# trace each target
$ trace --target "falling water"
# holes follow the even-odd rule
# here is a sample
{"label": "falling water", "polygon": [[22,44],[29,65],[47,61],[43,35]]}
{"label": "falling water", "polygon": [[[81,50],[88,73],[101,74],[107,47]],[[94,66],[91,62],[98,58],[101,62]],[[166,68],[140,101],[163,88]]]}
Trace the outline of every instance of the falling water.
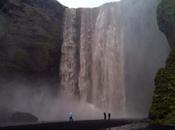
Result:
{"label": "falling water", "polygon": [[121,36],[121,25],[120,21],[121,17],[120,8],[119,4],[115,3],[114,5],[104,5],[104,6],[100,8],[97,18],[95,26],[94,41],[92,51],[92,80],[93,84],[92,85],[93,89],[92,94],[92,102],[100,107],[101,107],[114,112],[119,112],[124,109],[123,108],[125,104],[125,89],[124,85],[123,68],[123,59],[124,61],[123,52],[123,43],[122,45],[120,34]]}
{"label": "falling water", "polygon": [[[100,8],[88,9],[67,9],[65,15],[64,34],[63,38],[64,38],[62,49],[61,75],[61,85],[65,92],[66,93],[75,97],[80,97],[80,102],[87,102],[92,104],[99,108],[108,111],[122,111],[125,103],[125,94],[123,66],[124,62],[123,51],[123,47],[120,36],[120,18],[121,16],[119,3],[114,3],[114,5],[109,4],[105,5]],[[78,26],[76,26],[78,22]]]}
{"label": "falling water", "polygon": [[123,35],[124,50],[125,60],[125,77],[126,99],[126,103],[127,113],[132,116],[139,117],[143,117],[148,116],[148,111],[151,104],[154,87],[154,79],[159,68],[165,65],[164,64],[169,52],[169,46],[167,40],[164,35],[159,29],[157,22],[157,6],[160,0],[123,0],[122,5],[123,15],[122,19],[123,27],[123,31],[122,29]]}
{"label": "falling water", "polygon": [[65,13],[64,30],[62,50],[62,59],[60,68],[61,74],[60,76],[61,80],[61,87],[66,95],[71,95],[72,98],[75,98],[84,103],[89,103],[105,111],[111,111],[119,115],[132,112],[139,115],[146,116],[148,111],[149,105],[151,102],[152,93],[154,88],[154,77],[158,69],[163,65],[169,51],[168,43],[163,34],[158,29],[156,17],[156,10],[159,0],[124,0],[120,2],[106,4],[98,8],[89,8],[71,9],[67,8]]}
{"label": "falling water", "polygon": [[61,52],[62,54],[60,70],[61,85],[64,92],[66,92],[67,96],[69,96],[71,97],[79,95],[78,81],[79,71],[79,54],[78,56],[79,45],[77,42],[76,38],[78,34],[77,35],[76,20],[76,10],[74,9],[66,9],[65,16],[64,30],[63,35],[64,39],[63,40],[63,44]]}

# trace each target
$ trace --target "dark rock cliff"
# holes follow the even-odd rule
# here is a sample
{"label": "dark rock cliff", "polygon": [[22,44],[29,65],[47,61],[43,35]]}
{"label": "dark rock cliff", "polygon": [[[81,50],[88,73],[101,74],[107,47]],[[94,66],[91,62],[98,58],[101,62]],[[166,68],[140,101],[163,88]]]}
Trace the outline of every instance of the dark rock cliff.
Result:
{"label": "dark rock cliff", "polygon": [[162,124],[169,125],[175,124],[175,1],[173,0],[162,0],[162,1],[159,6],[158,11],[158,22],[160,29],[166,36],[168,40],[171,47],[171,51],[168,58],[166,62],[166,67],[159,70],[155,79],[155,84],[156,88],[151,109],[150,110],[150,118],[153,119],[153,122],[156,123]]}
{"label": "dark rock cliff", "polygon": [[65,7],[64,7],[55,0],[5,0],[0,2],[0,76],[5,77],[5,79],[13,78],[17,76],[21,76],[29,78],[35,78],[35,79],[43,77],[44,78],[48,78],[53,79],[54,77],[58,77],[59,73],[59,65],[60,53],[59,49],[61,48],[62,40],[62,32],[64,11]]}

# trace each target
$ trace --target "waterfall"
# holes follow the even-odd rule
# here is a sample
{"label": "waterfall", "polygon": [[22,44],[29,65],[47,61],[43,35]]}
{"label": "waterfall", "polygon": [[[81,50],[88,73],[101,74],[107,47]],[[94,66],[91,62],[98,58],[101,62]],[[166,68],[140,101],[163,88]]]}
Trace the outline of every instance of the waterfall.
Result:
{"label": "waterfall", "polygon": [[148,116],[148,111],[151,104],[154,87],[154,79],[159,68],[163,67],[165,65],[165,61],[168,55],[170,49],[169,48],[168,42],[163,33],[159,30],[157,22],[157,6],[160,0],[122,0],[122,12],[124,12],[122,19],[123,26],[122,28],[123,36],[125,64],[125,77],[126,99],[126,103],[127,113],[132,116],[139,116],[143,117]]}
{"label": "waterfall", "polygon": [[157,24],[156,11],[159,0],[124,0],[123,1],[106,4],[98,8],[87,8],[71,9],[67,8],[65,13],[64,30],[62,50],[62,55],[60,69],[60,85],[66,95],[79,100],[80,104],[81,102],[91,104],[95,107],[105,111],[113,112],[117,116],[121,115],[140,116],[144,117],[147,116],[148,110],[151,103],[151,99],[154,88],[154,77],[159,68],[164,65],[164,63],[169,51],[168,43],[165,37],[159,30]]}
{"label": "waterfall", "polygon": [[61,87],[66,94],[71,97],[74,97],[74,95],[79,95],[78,81],[79,71],[79,54],[78,56],[79,44],[77,43],[76,36],[77,36],[76,19],[77,14],[75,9],[66,9],[65,16],[64,28],[63,37],[64,37],[63,41],[63,45],[61,51],[62,56],[61,58],[60,73],[61,83]]}
{"label": "waterfall", "polygon": [[121,19],[120,7],[120,3],[114,3],[114,5],[105,5],[100,8],[97,18],[94,31],[95,31],[94,35],[94,39],[92,51],[92,80],[93,84],[92,85],[93,89],[92,94],[93,101],[92,102],[96,104],[100,107],[104,108],[110,111],[117,112],[122,111],[125,103],[125,89],[124,85],[123,68],[123,44],[120,37],[121,25],[120,19]]}
{"label": "waterfall", "polygon": [[[122,111],[125,103],[125,94],[123,66],[124,62],[123,51],[123,45],[121,41],[120,34],[120,26],[121,22],[119,20],[121,16],[119,3],[114,3],[114,5],[105,5],[100,8],[88,9],[67,9],[65,15],[64,33],[63,38],[62,55],[61,68],[60,66],[61,76],[61,85],[65,92],[66,93],[75,97],[79,97],[80,102],[86,102],[92,104],[97,108],[101,108],[106,111]],[[76,15],[80,14],[80,20],[76,19]],[[78,21],[79,27],[75,26]]]}
{"label": "waterfall", "polygon": [[[21,112],[27,112],[36,115],[41,120],[68,120],[68,112],[73,112],[75,120],[103,118],[103,112],[111,112],[112,118],[128,117],[147,117],[149,108],[151,104],[154,88],[154,78],[159,68],[163,67],[168,54],[170,50],[167,40],[158,27],[157,20],[157,6],[160,0],[122,0],[119,2],[108,3],[96,8],[66,8],[58,3],[54,0],[42,0],[32,1],[10,0],[7,15],[0,15],[0,39],[2,43],[1,48],[1,77],[0,82],[1,86],[0,97],[0,105]],[[6,78],[8,79],[6,84]]]}

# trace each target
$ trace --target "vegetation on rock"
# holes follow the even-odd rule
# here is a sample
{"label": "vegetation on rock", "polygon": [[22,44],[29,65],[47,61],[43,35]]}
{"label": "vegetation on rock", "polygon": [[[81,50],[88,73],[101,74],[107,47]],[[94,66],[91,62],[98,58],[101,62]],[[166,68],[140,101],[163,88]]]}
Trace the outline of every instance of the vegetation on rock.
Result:
{"label": "vegetation on rock", "polygon": [[155,85],[156,87],[154,95],[153,100],[152,106],[150,110],[150,118],[152,119],[153,123],[165,125],[174,125],[175,123],[175,0],[162,0],[158,8],[158,23],[161,30],[167,37],[170,44],[171,48],[172,49],[168,59],[167,58],[166,66],[165,68],[161,68],[158,72],[155,79]]}

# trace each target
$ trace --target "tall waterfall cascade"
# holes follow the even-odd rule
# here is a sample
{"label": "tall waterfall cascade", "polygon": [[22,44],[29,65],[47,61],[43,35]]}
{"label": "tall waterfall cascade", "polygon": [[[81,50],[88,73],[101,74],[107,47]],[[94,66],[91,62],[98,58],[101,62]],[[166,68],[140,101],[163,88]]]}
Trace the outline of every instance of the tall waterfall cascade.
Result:
{"label": "tall waterfall cascade", "polygon": [[156,11],[159,0],[124,0],[120,2],[106,4],[98,8],[85,8],[73,9],[67,8],[65,12],[63,34],[63,42],[61,50],[60,77],[60,87],[65,96],[69,97],[72,99],[79,100],[80,103],[86,103],[91,104],[97,108],[101,109],[103,111],[108,111],[118,115],[126,116],[127,114],[131,116],[147,116],[148,110],[151,103],[152,94],[154,89],[154,77],[159,68],[163,66],[169,51],[168,43],[164,35],[159,30],[156,17]]}
{"label": "tall waterfall cascade", "polygon": [[79,97],[81,102],[87,102],[94,105],[107,111],[115,111],[123,110],[125,105],[125,94],[123,66],[124,62],[123,51],[123,45],[121,41],[120,25],[121,23],[119,19],[121,17],[119,4],[116,2],[113,6],[109,4],[105,5],[100,8],[88,9],[66,9],[64,28],[63,38],[62,53],[62,59],[60,68],[61,76],[61,86],[64,90],[68,96]]}

